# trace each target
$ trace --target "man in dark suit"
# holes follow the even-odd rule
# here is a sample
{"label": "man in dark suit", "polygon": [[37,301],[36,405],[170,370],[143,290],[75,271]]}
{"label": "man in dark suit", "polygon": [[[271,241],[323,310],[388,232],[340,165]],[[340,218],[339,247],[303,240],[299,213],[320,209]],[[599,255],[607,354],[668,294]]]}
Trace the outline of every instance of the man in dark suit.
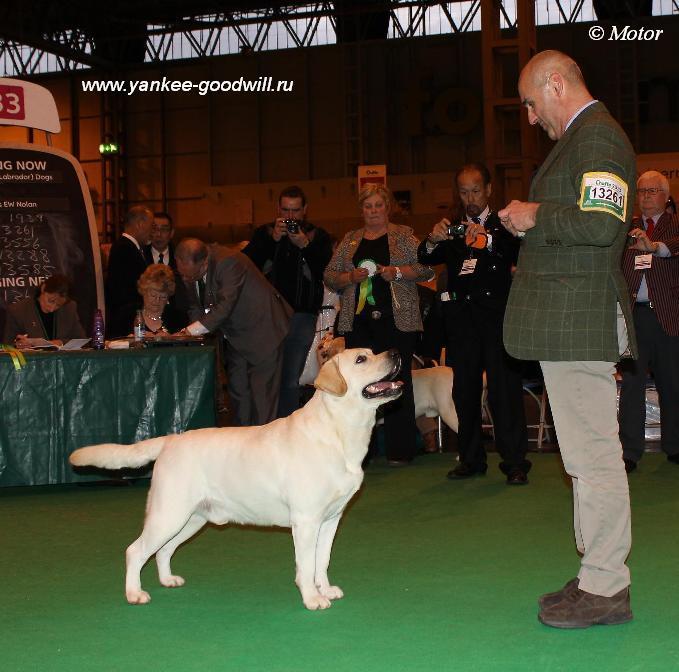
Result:
{"label": "man in dark suit", "polygon": [[143,249],[150,241],[153,221],[153,212],[145,206],[135,206],[127,213],[124,231],[120,238],[112,245],[109,256],[108,267],[105,289],[107,316],[107,324],[110,333],[114,333],[113,327],[117,324],[118,314],[122,308],[131,304],[141,305],[141,298],[137,289],[137,281],[146,268],[147,264]]}
{"label": "man in dark suit", "polygon": [[525,485],[531,464],[526,458],[527,438],[520,364],[506,353],[502,338],[503,317],[519,246],[518,240],[506,231],[488,205],[492,188],[488,169],[483,164],[468,164],[458,171],[455,182],[465,213],[463,219],[452,224],[461,227],[459,233],[449,235],[450,221],[445,218],[436,224],[426,240],[418,248],[418,260],[424,264],[446,264],[448,281],[447,290],[441,297],[445,322],[447,359],[456,374],[452,393],[459,420],[458,445],[460,464],[447,474],[451,480],[486,474],[487,462],[482,440],[482,421],[481,402],[484,368],[487,375],[488,398],[493,418],[496,447],[502,458],[500,466],[510,485]]}
{"label": "man in dark suit", "polygon": [[636,351],[628,291],[619,265],[631,219],[636,168],[635,154],[625,134],[602,104],[592,98],[578,65],[562,52],[546,51],[535,55],[521,71],[518,89],[532,125],[538,124],[557,142],[534,177],[527,202],[513,201],[498,213],[506,229],[524,237],[505,315],[504,340],[508,352],[518,358],[540,360],[564,466],[573,483],[575,540],[582,557],[579,574],[558,591],[540,597],[539,621],[557,628],[582,628],[597,624],[615,624],[630,621],[629,570],[625,564],[631,545],[630,500],[617,426],[615,361]]}
{"label": "man in dark suit", "polygon": [[242,426],[265,424],[275,419],[280,385],[283,342],[288,331],[292,310],[282,297],[264,277],[251,260],[241,253],[219,246],[209,246],[197,239],[185,239],[178,244],[175,253],[179,273],[186,284],[191,301],[189,316],[193,321],[186,329],[187,334],[198,335],[220,331],[226,340],[225,357],[228,390],[235,412],[237,423]]}
{"label": "man in dark suit", "polygon": [[669,183],[666,177],[655,171],[647,171],[640,176],[637,183],[637,196],[641,217],[634,220],[630,234],[635,242],[624,251],[623,270],[634,304],[633,313],[635,330],[639,348],[639,360],[624,362],[621,368],[623,374],[620,398],[620,434],[626,471],[634,471],[643,454],[645,445],[645,388],[648,368],[652,370],[659,395],[661,422],[661,447],[670,462],[679,465],[679,301],[677,295],[679,278],[679,220],[667,212],[665,206],[669,196]]}
{"label": "man in dark suit", "polygon": [[172,241],[175,230],[173,220],[167,212],[155,212],[151,232],[151,242],[143,249],[147,264],[163,264],[169,266],[174,272],[176,277],[175,292],[169,301],[174,310],[179,314],[179,318],[188,319],[189,299],[183,282],[177,271],[176,261],[174,255],[174,246]]}

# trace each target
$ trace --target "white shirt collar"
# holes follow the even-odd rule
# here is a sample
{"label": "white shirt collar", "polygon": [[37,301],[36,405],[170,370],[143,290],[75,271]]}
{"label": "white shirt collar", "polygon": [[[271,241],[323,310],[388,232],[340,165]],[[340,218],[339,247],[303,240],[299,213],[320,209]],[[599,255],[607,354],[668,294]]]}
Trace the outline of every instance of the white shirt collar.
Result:
{"label": "white shirt collar", "polygon": [[158,251],[155,247],[151,246],[152,255],[155,263],[158,263],[158,260],[161,254],[163,255],[163,264],[167,264],[169,260],[169,247],[166,247],[163,251]]}
{"label": "white shirt collar", "polygon": [[598,101],[595,99],[590,101],[577,110],[573,116],[569,120],[564,130],[564,134],[570,126],[579,115],[586,109]]}
{"label": "white shirt collar", "polygon": [[136,248],[140,251],[141,251],[141,247],[138,241],[131,235],[125,232],[123,232],[121,237],[125,237],[132,241]]}
{"label": "white shirt collar", "polygon": [[[490,214],[490,210],[489,205],[487,205],[483,212],[479,215],[479,217],[480,223],[485,225],[485,223]],[[471,224],[472,220],[467,214],[466,219],[466,221],[470,222]]]}

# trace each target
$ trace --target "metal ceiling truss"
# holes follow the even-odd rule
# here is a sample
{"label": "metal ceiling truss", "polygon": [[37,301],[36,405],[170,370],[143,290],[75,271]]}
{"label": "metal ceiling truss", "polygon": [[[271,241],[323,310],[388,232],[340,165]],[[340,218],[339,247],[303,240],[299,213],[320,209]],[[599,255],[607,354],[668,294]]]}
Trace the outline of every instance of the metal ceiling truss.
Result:
{"label": "metal ceiling truss", "polygon": [[[204,58],[239,51],[251,52],[282,47],[308,47],[314,45],[322,20],[335,32],[337,27],[335,3],[330,1],[270,7],[239,12],[229,11],[199,16],[186,16],[171,23],[148,25],[145,34],[127,35],[125,39],[145,40],[146,62],[155,63],[178,58]],[[105,60],[96,53],[94,39],[78,29],[68,29],[32,38],[22,44],[12,40],[0,41],[0,68],[5,63],[5,71],[15,70],[14,75],[28,76],[47,71],[68,71],[89,67],[107,70],[118,68],[120,64]],[[458,0],[454,2],[436,2],[432,0],[386,0],[371,4],[369,11],[388,11],[390,16],[390,34],[396,38],[406,38],[427,34],[427,22],[435,13],[442,32],[460,33],[479,28],[481,0]],[[562,23],[573,23],[580,20],[585,0],[548,0],[547,8],[555,5]],[[505,27],[516,28],[516,3],[524,0],[499,0],[499,7]],[[679,0],[672,0],[673,10],[679,11]],[[458,19],[454,18],[453,6],[458,9]],[[45,67],[45,58],[49,60],[53,67]],[[361,11],[351,8],[352,13]]]}

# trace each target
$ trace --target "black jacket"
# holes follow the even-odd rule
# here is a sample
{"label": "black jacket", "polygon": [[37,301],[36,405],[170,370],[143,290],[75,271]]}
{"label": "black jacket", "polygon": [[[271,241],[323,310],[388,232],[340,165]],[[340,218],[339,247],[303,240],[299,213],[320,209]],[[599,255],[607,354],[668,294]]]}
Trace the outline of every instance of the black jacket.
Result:
{"label": "black jacket", "polygon": [[[503,227],[496,213],[491,213],[485,223],[486,230],[492,237],[491,249],[474,249],[466,246],[463,238],[454,238],[438,243],[431,253],[427,252],[425,239],[418,247],[418,259],[421,263],[431,265],[446,264],[448,279],[447,289],[450,294],[450,305],[469,303],[480,306],[504,311],[512,281],[512,267],[516,264],[520,242]],[[459,275],[464,261],[470,257],[478,260],[473,274]]]}
{"label": "black jacket", "polygon": [[272,237],[273,224],[262,225],[256,229],[250,242],[243,250],[296,312],[317,313],[322,303],[323,293],[323,273],[332,256],[332,243],[329,235],[324,229],[305,223],[310,243],[303,249],[298,249],[285,235],[276,243]]}

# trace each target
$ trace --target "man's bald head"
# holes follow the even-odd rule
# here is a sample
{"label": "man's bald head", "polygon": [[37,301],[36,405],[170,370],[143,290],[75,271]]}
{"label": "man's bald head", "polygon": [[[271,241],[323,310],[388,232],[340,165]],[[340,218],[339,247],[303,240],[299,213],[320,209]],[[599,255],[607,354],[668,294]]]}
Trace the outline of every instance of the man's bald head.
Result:
{"label": "man's bald head", "polygon": [[574,60],[562,52],[550,50],[536,54],[524,67],[519,78],[519,94],[523,105],[527,108],[529,124],[539,124],[552,140],[557,140],[562,137],[569,122],[577,112],[593,99],[586,87],[580,68]]}
{"label": "man's bald head", "polygon": [[521,78],[525,77],[537,85],[543,84],[552,73],[559,73],[567,83],[574,87],[581,87],[586,89],[586,85],[580,68],[574,60],[565,53],[554,50],[546,50],[535,55],[524,68],[521,74]]}
{"label": "man's bald head", "polygon": [[195,263],[199,263],[205,260],[208,255],[208,246],[202,241],[195,238],[184,238],[177,246],[175,252],[175,258],[181,259]]}
{"label": "man's bald head", "polygon": [[184,238],[177,246],[175,252],[175,258],[177,265],[177,270],[185,282],[195,282],[206,274],[208,266],[208,246],[202,241],[195,238]]}

